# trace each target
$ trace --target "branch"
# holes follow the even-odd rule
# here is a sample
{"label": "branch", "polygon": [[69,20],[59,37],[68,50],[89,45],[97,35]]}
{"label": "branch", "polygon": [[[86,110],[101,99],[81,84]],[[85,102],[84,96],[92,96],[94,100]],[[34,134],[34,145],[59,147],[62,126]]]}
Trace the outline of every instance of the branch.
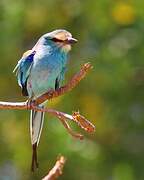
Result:
{"label": "branch", "polygon": [[28,102],[30,101],[22,102],[4,102],[0,101],[0,109],[26,109],[31,110],[31,109],[39,111],[47,112],[59,118],[62,123],[69,133],[74,137],[81,139],[83,138],[83,136],[74,132],[73,131],[70,127],[66,120],[71,120],[75,122],[83,129],[88,132],[94,132],[95,128],[95,126],[91,123],[83,116],[78,113],[80,112],[75,112],[71,115],[55,110],[54,109],[46,108],[43,109],[37,106],[37,105],[42,103],[47,100],[52,98],[57,97],[64,94],[64,93],[68,92],[74,88],[86,75],[88,71],[92,68],[92,65],[89,63],[87,63],[83,65],[78,73],[74,75],[72,79],[64,86],[54,91],[55,90],[52,90],[42,95],[36,99],[31,103]]}
{"label": "branch", "polygon": [[[42,103],[47,100],[63,95],[65,93],[70,91],[71,90],[84,78],[88,72],[92,67],[93,66],[89,63],[87,63],[83,65],[78,73],[74,75],[72,79],[64,86],[59,88],[60,89],[54,90],[48,91],[48,92],[42,95],[36,99],[35,100],[34,104],[37,105]],[[0,101],[0,109],[28,109],[32,108],[27,106],[27,102],[6,102]]]}
{"label": "branch", "polygon": [[64,156],[60,156],[60,159],[59,157],[54,166],[49,172],[42,180],[54,180],[60,176],[61,174],[62,176],[62,171],[65,164],[66,160]]}
{"label": "branch", "polygon": [[67,114],[63,112],[58,111],[54,109],[48,108],[43,108],[36,106],[33,104],[31,105],[31,109],[38,111],[45,112],[46,112],[55,116],[59,119],[67,130],[69,134],[76,138],[80,139],[81,140],[83,139],[83,135],[77,133],[72,130],[67,122],[67,120],[69,120],[73,121],[79,125],[77,126],[79,126],[87,132],[89,132],[90,133],[95,131],[95,126],[83,116],[78,112],[73,112],[73,114],[71,115]]}
{"label": "branch", "polygon": [[72,78],[65,86],[61,87],[57,90],[53,90],[44,94],[38,98],[36,99],[36,103],[39,104],[40,104],[48,99],[52,99],[52,98],[60,96],[66,93],[67,92],[71,91],[86,75],[91,68],[92,70],[92,65],[89,63],[85,63],[81,68],[79,72],[72,77]]}

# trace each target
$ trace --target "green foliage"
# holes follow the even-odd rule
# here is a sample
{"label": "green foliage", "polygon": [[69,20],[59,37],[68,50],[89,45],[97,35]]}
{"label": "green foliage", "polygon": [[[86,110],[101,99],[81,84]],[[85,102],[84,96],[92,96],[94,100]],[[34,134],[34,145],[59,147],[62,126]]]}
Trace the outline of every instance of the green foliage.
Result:
{"label": "green foliage", "polygon": [[[46,114],[45,124],[39,148],[39,155],[40,169],[34,174],[30,174],[31,149],[29,133],[29,114],[25,111],[0,111],[0,179],[4,180],[9,179],[19,179],[23,180],[34,179],[39,179],[45,175],[48,169],[52,167],[58,154],[63,154],[68,159],[61,179],[70,180],[82,179],[103,180],[107,179],[124,180],[144,179],[144,173],[143,169],[144,163],[144,147],[143,143],[144,131],[144,72],[143,68],[144,64],[143,58],[144,54],[144,38],[143,34],[144,30],[144,2],[140,0],[134,2],[130,1],[94,0],[89,1],[75,0],[42,0],[33,1],[1,0],[0,5],[0,53],[1,57],[0,68],[0,78],[1,86],[0,90],[1,100],[14,101],[24,100],[21,94],[14,75],[12,73],[13,69],[23,52],[31,48],[42,34],[58,28],[63,28],[69,30],[80,41],[73,48],[67,74],[67,79],[77,72],[81,64],[89,61],[93,64],[94,68],[82,82],[72,92],[49,103],[48,106],[58,109],[62,111],[71,113],[72,110],[78,110],[95,124],[96,128],[96,133],[89,135],[85,133],[85,140],[81,142],[72,138],[66,131],[58,120]],[[74,128],[83,133],[78,127],[74,126]]]}

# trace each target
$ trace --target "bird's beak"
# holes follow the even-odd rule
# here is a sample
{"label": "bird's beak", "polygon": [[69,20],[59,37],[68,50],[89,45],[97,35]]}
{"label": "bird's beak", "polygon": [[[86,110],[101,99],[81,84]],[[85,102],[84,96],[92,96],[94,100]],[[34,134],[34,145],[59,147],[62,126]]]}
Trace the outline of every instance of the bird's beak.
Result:
{"label": "bird's beak", "polygon": [[69,37],[67,40],[68,45],[69,44],[73,44],[78,42],[78,40],[72,37]]}

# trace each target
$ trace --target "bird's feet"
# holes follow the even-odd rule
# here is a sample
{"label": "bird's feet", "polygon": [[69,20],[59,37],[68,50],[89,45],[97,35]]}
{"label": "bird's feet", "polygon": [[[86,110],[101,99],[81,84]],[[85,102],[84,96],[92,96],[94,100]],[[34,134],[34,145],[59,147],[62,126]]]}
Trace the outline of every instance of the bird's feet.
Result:
{"label": "bird's feet", "polygon": [[35,99],[34,101],[31,97],[30,99],[29,99],[26,101],[27,107],[28,110],[32,108],[32,107],[36,105]]}

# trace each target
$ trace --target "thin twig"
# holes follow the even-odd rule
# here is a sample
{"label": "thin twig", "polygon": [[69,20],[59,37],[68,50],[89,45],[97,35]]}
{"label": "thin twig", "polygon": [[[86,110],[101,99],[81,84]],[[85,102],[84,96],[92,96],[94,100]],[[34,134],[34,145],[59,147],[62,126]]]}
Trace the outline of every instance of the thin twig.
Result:
{"label": "thin twig", "polygon": [[63,168],[65,164],[66,160],[64,156],[60,156],[56,162],[54,166],[49,172],[42,180],[54,180],[60,176],[61,175],[62,175]]}
{"label": "thin twig", "polygon": [[[71,115],[67,114],[63,112],[58,111],[54,109],[48,108],[43,108],[33,105],[32,104],[31,109],[38,111],[45,112],[47,112],[55,116],[59,119],[67,130],[69,134],[76,138],[80,139],[81,140],[83,139],[83,135],[77,133],[72,130],[66,120],[70,120],[75,122],[76,123],[83,129],[88,132],[94,132],[95,130],[95,126],[90,122],[83,116],[78,112],[73,112],[73,114]],[[78,119],[74,114],[78,113]]]}

